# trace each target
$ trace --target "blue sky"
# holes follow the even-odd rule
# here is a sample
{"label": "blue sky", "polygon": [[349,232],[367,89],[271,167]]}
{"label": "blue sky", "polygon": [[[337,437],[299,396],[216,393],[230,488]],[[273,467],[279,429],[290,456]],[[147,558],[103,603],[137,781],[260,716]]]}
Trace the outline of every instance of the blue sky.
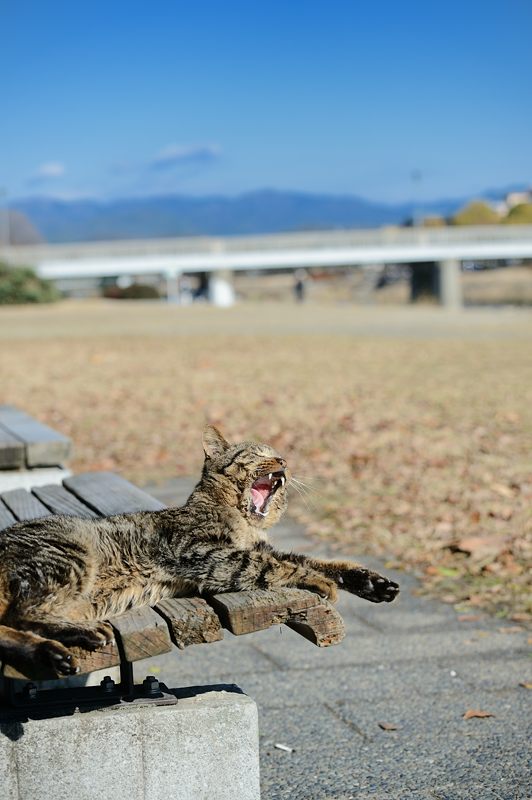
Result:
{"label": "blue sky", "polygon": [[84,2],[0,0],[0,16],[3,31],[0,58],[0,184],[14,197],[37,195],[112,197],[174,192],[199,195],[215,193],[234,194],[264,187],[333,193],[348,193],[383,201],[469,195],[490,187],[532,181],[532,4],[529,0],[420,2],[382,0],[372,4],[334,0],[182,2],[175,0]]}

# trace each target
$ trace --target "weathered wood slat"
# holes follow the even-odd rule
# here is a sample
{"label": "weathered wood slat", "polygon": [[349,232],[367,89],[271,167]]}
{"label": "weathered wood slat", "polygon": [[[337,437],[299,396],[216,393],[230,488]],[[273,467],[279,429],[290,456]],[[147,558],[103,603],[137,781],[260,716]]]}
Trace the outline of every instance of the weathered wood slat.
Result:
{"label": "weathered wood slat", "polygon": [[135,661],[168,652],[173,648],[167,624],[163,618],[149,607],[142,607],[137,609],[133,609],[119,616],[108,619],[120,640],[125,659],[129,661]]}
{"label": "weathered wood slat", "polygon": [[28,467],[43,466],[54,466],[63,464],[69,457],[71,450],[71,442],[69,438],[36,420],[28,414],[12,406],[4,405],[0,407],[0,426],[23,443],[25,450],[25,462]]}
{"label": "weathered wood slat", "polygon": [[20,468],[25,465],[25,448],[23,442],[15,437],[2,426],[0,424],[0,469]]}
{"label": "weathered wood slat", "polygon": [[218,614],[224,626],[228,628],[233,634],[238,635],[268,628],[272,625],[282,623],[293,614],[303,611],[318,604],[319,600],[317,595],[309,591],[285,588],[274,590],[257,590],[226,593],[209,596],[207,600]]}
{"label": "weathered wood slat", "polygon": [[338,643],[345,635],[343,621],[333,606],[312,592],[295,589],[282,589],[278,590],[260,590],[220,594],[207,598],[225,627],[233,633],[238,635],[264,629],[276,624],[284,623],[319,646],[327,646]]}
{"label": "weathered wood slat", "polygon": [[32,488],[32,494],[46,506],[54,514],[58,514],[88,518],[97,518],[98,514],[79,500],[75,495],[62,486],[51,484]]}
{"label": "weathered wood slat", "polygon": [[116,474],[107,472],[98,472],[96,473],[86,473],[67,478],[63,482],[64,486],[74,494],[83,502],[99,513],[107,515],[144,510],[158,510],[166,507],[162,503]]}
{"label": "weathered wood slat", "polygon": [[29,520],[50,515],[51,511],[35,497],[25,489],[14,489],[2,493],[1,497],[6,506],[9,508],[18,520]]}
{"label": "weathered wood slat", "polygon": [[68,648],[77,659],[80,669],[79,674],[86,674],[97,670],[109,668],[120,664],[120,653],[118,645],[116,641],[94,651],[90,651],[77,647]]}
{"label": "weathered wood slat", "polygon": [[342,618],[336,609],[326,601],[320,598],[320,604],[300,612],[286,620],[286,625],[319,647],[326,647],[340,643],[345,638],[345,626]]}
{"label": "weathered wood slat", "polygon": [[16,520],[16,519],[9,509],[3,504],[0,497],[0,531],[12,525]]}
{"label": "weathered wood slat", "polygon": [[223,639],[223,631],[219,619],[211,607],[202,598],[191,597],[189,598],[167,598],[162,600],[155,606],[155,610],[162,615],[169,627],[172,640],[176,646],[182,649],[191,644],[208,643]]}

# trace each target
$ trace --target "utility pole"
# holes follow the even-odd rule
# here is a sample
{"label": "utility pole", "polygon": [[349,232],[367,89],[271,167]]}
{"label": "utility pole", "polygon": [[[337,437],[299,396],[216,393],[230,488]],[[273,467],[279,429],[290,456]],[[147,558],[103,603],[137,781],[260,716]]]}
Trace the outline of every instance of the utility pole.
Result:
{"label": "utility pole", "polygon": [[421,201],[418,188],[421,184],[422,177],[422,173],[420,169],[415,169],[411,171],[411,177],[414,187],[414,206],[412,216],[412,223],[413,227],[418,227],[422,225],[422,220]]}

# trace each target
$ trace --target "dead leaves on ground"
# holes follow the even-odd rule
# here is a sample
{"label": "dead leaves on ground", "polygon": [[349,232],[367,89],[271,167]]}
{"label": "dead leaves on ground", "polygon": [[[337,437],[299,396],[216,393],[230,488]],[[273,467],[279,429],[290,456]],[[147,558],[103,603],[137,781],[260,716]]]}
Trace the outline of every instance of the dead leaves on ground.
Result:
{"label": "dead leaves on ground", "polygon": [[308,484],[305,497],[291,496],[290,511],[330,545],[359,556],[370,551],[418,574],[428,590],[465,609],[487,608],[520,622],[530,619],[526,566],[532,558],[532,480],[528,464],[532,405],[528,388],[529,350],[526,341],[498,342],[423,341],[375,340],[319,335],[319,318],[314,335],[280,338],[245,336],[132,336],[100,338],[11,341],[0,355],[2,401],[19,405],[73,438],[75,449],[74,470],[113,469],[142,484],[180,475],[197,475],[201,466],[201,430],[206,420],[217,423],[229,440],[256,439],[267,441],[288,457],[294,474]]}

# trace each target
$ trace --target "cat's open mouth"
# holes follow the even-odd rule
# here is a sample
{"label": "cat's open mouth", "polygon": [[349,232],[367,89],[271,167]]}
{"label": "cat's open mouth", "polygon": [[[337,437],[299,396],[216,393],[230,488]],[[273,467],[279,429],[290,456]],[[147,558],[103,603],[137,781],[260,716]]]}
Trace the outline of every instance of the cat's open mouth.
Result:
{"label": "cat's open mouth", "polygon": [[251,491],[251,511],[261,516],[266,516],[271,501],[277,490],[285,484],[286,480],[285,471],[282,470],[261,476],[252,484]]}

